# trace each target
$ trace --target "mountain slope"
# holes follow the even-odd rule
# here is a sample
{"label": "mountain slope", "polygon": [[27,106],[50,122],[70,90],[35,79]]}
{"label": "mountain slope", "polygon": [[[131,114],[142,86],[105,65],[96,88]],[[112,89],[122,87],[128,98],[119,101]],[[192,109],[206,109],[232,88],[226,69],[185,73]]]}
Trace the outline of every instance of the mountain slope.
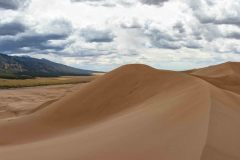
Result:
{"label": "mountain slope", "polygon": [[93,72],[91,71],[78,69],[64,65],[52,62],[48,60],[44,59],[37,59],[29,57],[7,56],[9,55],[0,54],[0,77],[3,78],[21,78],[42,77],[54,76],[81,75],[89,75]]}

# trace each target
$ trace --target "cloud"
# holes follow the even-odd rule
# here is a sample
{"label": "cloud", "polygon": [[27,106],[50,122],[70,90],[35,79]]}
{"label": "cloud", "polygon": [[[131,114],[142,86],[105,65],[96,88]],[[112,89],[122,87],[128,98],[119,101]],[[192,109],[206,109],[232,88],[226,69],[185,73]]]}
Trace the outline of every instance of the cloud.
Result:
{"label": "cloud", "polygon": [[151,24],[150,25],[146,25],[144,29],[145,34],[149,37],[151,45],[149,46],[154,47],[165,49],[174,49],[172,50],[180,49],[182,47],[180,43],[182,36],[181,38],[181,34],[175,33],[170,30],[165,29],[158,27],[160,26],[155,26]]}
{"label": "cloud", "polygon": [[170,0],[71,0],[71,2],[85,2],[91,5],[94,5],[99,6],[97,5],[103,6],[110,7],[114,7],[117,5],[115,4],[126,6],[133,6],[135,3],[135,5],[139,2],[143,4],[150,5],[162,5],[166,2]]}
{"label": "cloud", "polygon": [[142,28],[142,24],[140,24],[139,20],[136,18],[132,18],[130,19],[124,20],[120,23],[120,27],[124,29],[135,29]]}
{"label": "cloud", "polygon": [[68,36],[67,35],[55,34],[43,34],[33,33],[31,34],[27,33],[29,34],[24,34],[16,38],[14,37],[9,37],[1,38],[0,41],[0,51],[6,53],[13,53],[17,54],[17,52],[33,52],[37,50],[39,50],[43,51],[48,49],[59,50],[63,49],[65,47],[63,46],[52,46],[49,44],[48,43],[49,40],[59,40],[64,39]]}
{"label": "cloud", "polygon": [[217,19],[210,19],[208,23],[220,24],[235,25],[240,26],[240,17],[239,19],[240,14],[236,16],[223,17],[225,18]]}
{"label": "cloud", "polygon": [[223,1],[209,0],[189,0],[188,3],[191,8],[192,8],[194,15],[198,18],[201,23],[205,24],[212,23],[210,24],[223,25],[235,25],[240,26],[240,11],[239,9],[240,5],[240,1],[230,0],[229,0],[227,4]]}
{"label": "cloud", "polygon": [[[173,50],[180,50],[184,48],[193,49],[202,49],[205,41],[206,41],[206,39],[210,41],[215,36],[214,34],[210,29],[214,30],[215,29],[213,28],[204,28],[201,24],[193,23],[193,27],[189,24],[184,24],[183,21],[179,20],[178,21],[174,23],[167,27],[153,21],[145,24],[142,29],[144,33],[149,39],[150,40],[147,46],[150,48],[164,49]],[[216,32],[215,34],[218,34],[217,30],[215,30]]]}
{"label": "cloud", "polygon": [[54,19],[49,21],[45,23],[38,24],[36,30],[37,30],[42,33],[56,33],[64,35],[68,35],[72,33],[73,31],[74,30],[71,22],[67,20],[62,18],[63,19]]}
{"label": "cloud", "polygon": [[0,0],[0,10],[2,7],[2,9],[17,10],[21,8],[22,8],[26,7],[29,3],[31,1],[27,0]]}
{"label": "cloud", "polygon": [[184,45],[184,47],[192,49],[199,49],[204,47],[200,44],[200,42],[199,41],[189,40],[190,41],[186,41]]}
{"label": "cloud", "polygon": [[161,5],[166,2],[170,0],[140,0],[141,3],[149,5]]}
{"label": "cloud", "polygon": [[[66,21],[61,19],[59,20],[54,20],[49,22],[49,23],[37,25],[37,29],[32,26],[27,27],[21,24],[21,25],[17,22],[13,22],[6,25],[3,25],[4,30],[1,30],[0,31],[0,51],[4,53],[13,53],[17,54],[19,52],[30,52],[28,53],[35,52],[46,52],[46,53],[50,51],[55,52],[62,50],[66,47],[67,44],[62,42],[57,42],[59,41],[66,40],[72,33],[72,26]],[[1,29],[1,25],[0,28]]]}
{"label": "cloud", "polygon": [[[50,0],[46,1],[38,0],[32,0],[28,8],[22,10],[27,3],[27,0],[0,0],[0,42],[0,52],[12,54],[24,53],[31,56],[43,54],[42,57],[50,56],[65,60],[69,64],[79,66],[83,63],[87,66],[119,66],[125,63],[147,63],[156,67],[160,64],[172,64],[172,68],[184,68],[185,64],[190,64],[195,67],[200,63],[217,62],[234,57],[240,56],[240,49],[239,45],[240,35],[240,2],[235,0],[228,0],[228,2],[216,0],[61,0]],[[66,60],[69,56],[71,60]]]}
{"label": "cloud", "polygon": [[107,30],[100,30],[92,28],[86,28],[79,31],[81,32],[80,35],[84,38],[86,42],[93,43],[93,42],[100,43],[108,43],[113,41],[115,36],[114,35],[111,31]]}
{"label": "cloud", "polygon": [[177,23],[173,26],[173,29],[177,30],[179,33],[184,33],[186,31],[184,27],[183,23],[179,22]]}
{"label": "cloud", "polygon": [[27,28],[26,27],[25,25],[21,23],[16,21],[13,21],[11,22],[0,24],[0,36],[14,35],[18,35],[17,34],[25,32]]}
{"label": "cloud", "polygon": [[232,38],[235,39],[240,40],[240,32],[231,32],[233,33],[230,33],[224,37],[228,38]]}
{"label": "cloud", "polygon": [[106,0],[71,0],[71,2],[95,2],[104,1]]}
{"label": "cloud", "polygon": [[165,49],[173,49],[174,50],[182,48],[181,47],[181,45],[179,43],[167,41],[168,40],[159,40],[157,41],[152,41],[152,43],[155,47]]}
{"label": "cloud", "polygon": [[84,2],[92,6],[98,6],[111,7],[115,7],[116,6],[116,2],[115,1],[103,0],[72,0],[70,1],[74,3],[75,2],[82,2],[83,3]]}

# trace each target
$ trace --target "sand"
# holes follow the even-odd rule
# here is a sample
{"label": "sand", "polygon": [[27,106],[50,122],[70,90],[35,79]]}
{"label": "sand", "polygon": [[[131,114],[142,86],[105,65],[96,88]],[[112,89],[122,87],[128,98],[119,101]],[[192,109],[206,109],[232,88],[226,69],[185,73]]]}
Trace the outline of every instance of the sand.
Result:
{"label": "sand", "polygon": [[0,119],[13,119],[18,118],[21,116],[25,116],[26,114],[30,114],[39,110],[58,100],[66,95],[75,91],[78,91],[83,84],[68,84],[66,85],[58,85],[50,86],[32,87],[25,88],[11,89],[4,89],[0,90]]}
{"label": "sand", "polygon": [[239,95],[240,93],[240,64],[236,62],[229,62],[215,66],[212,66],[205,68],[193,71],[191,74],[200,78],[220,88],[238,93]]}
{"label": "sand", "polygon": [[[49,104],[35,112],[11,120],[5,119],[0,119],[0,154],[1,160],[105,160],[223,160],[240,160],[240,101],[239,88],[238,84],[233,82],[238,81],[240,67],[239,63],[230,64],[228,63],[220,65],[196,70],[189,72],[178,72],[158,70],[145,65],[127,65],[119,68],[83,86],[77,90],[52,103]],[[230,80],[225,77],[233,77]],[[224,85],[226,80],[228,85]]]}

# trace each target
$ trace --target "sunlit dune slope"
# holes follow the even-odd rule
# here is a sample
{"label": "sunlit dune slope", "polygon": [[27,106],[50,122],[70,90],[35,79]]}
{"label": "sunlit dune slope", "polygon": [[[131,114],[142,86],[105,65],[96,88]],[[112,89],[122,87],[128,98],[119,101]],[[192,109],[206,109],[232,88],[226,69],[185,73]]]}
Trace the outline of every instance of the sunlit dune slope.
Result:
{"label": "sunlit dune slope", "polygon": [[[75,160],[79,159],[88,160],[156,160],[162,159],[167,160],[240,160],[240,97],[237,93],[224,90],[218,87],[213,82],[205,81],[205,77],[210,77],[209,74],[217,74],[214,78],[223,76],[214,71],[207,71],[189,74],[179,72],[165,71],[159,70],[143,65],[126,65],[115,70],[90,83],[76,93],[62,99],[29,116],[10,121],[2,121],[0,124],[0,157],[4,160],[41,160],[43,159],[48,160],[52,159],[61,160]],[[226,74],[230,73],[226,68],[221,66],[224,73]]]}
{"label": "sunlit dune slope", "polygon": [[240,136],[239,138],[240,132],[240,95],[229,91],[224,91],[220,89],[215,87],[211,87],[211,100],[210,117],[208,127],[208,134],[206,142],[202,155],[202,160],[240,160]]}
{"label": "sunlit dune slope", "polygon": [[91,83],[77,93],[64,98],[61,100],[47,107],[43,110],[32,115],[15,121],[11,121],[0,126],[1,131],[0,133],[0,137],[4,137],[0,142],[1,144],[24,143],[27,141],[35,139],[46,138],[50,135],[53,135],[61,133],[60,131],[65,131],[66,128],[85,127],[89,125],[111,117],[111,116],[127,109],[130,109],[140,105],[147,100],[159,94],[167,95],[171,93],[185,88],[185,86],[190,86],[196,83],[197,79],[187,75],[175,72],[157,70],[144,65],[126,65],[110,73]]}
{"label": "sunlit dune slope", "polygon": [[222,64],[208,67],[196,70],[191,73],[193,75],[198,76],[203,79],[218,87],[228,90],[238,93],[240,93],[240,63],[238,62],[228,62]]}

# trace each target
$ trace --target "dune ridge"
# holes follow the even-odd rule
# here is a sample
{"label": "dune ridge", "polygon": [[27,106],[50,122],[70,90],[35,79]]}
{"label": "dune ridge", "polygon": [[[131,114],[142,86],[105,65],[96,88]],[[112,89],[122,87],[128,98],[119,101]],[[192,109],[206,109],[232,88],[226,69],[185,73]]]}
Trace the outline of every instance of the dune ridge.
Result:
{"label": "dune ridge", "polygon": [[240,94],[240,64],[237,62],[227,62],[219,65],[207,67],[202,69],[198,69],[191,72],[190,74],[191,74],[200,78],[220,88],[234,92]]}
{"label": "dune ridge", "polygon": [[69,160],[81,159],[88,160],[126,160],[130,159],[147,160],[163,159],[172,160],[240,160],[240,99],[238,82],[240,67],[240,63],[226,63],[219,65],[196,70],[187,73],[159,70],[140,64],[123,66],[101,77],[85,86],[76,93],[65,97],[58,101],[28,116],[12,121],[0,121],[0,156],[5,160],[17,160],[15,159],[36,160],[44,159]]}

